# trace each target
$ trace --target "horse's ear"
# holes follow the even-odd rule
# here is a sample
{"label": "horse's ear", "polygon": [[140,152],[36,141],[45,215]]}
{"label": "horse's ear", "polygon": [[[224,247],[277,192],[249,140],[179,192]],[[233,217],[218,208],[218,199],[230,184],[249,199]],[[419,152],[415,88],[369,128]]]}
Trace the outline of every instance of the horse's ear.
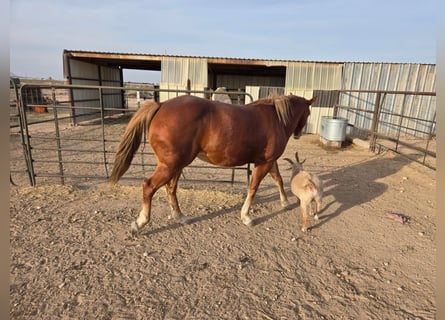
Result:
{"label": "horse's ear", "polygon": [[308,101],[311,106],[317,99],[317,96],[314,96],[313,98]]}

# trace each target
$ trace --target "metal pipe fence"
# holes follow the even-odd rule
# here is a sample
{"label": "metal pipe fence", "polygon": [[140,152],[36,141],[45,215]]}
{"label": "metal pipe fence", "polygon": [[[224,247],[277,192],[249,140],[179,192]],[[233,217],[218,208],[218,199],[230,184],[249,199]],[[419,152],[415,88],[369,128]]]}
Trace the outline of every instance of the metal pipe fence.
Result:
{"label": "metal pipe fence", "polygon": [[[113,90],[129,96],[129,91],[147,91],[147,87],[115,87],[59,84],[55,85],[18,84],[11,81],[11,89],[15,96],[10,106],[10,129],[11,135],[10,160],[10,176],[11,182],[19,180],[23,183],[27,181],[33,186],[41,182],[55,182],[63,184],[73,181],[107,180],[113,164],[114,154],[121,137],[131,116],[139,107],[138,101],[125,98],[125,105],[118,107],[108,107],[102,93],[106,90]],[[435,137],[436,117],[429,119],[407,114],[403,108],[397,112],[384,107],[386,95],[415,95],[436,96],[435,92],[383,91],[340,90],[334,108],[334,117],[346,109],[349,114],[369,117],[371,125],[367,127],[361,126],[348,119],[350,128],[364,132],[369,140],[371,151],[392,150],[432,169],[436,169],[436,145]],[[251,172],[250,165],[228,168],[213,166],[197,159],[191,165],[184,169],[182,178],[194,181],[199,180],[235,183],[236,172],[245,172],[249,181]],[[156,166],[156,159],[145,137],[123,180],[139,180],[148,174],[148,170]],[[31,110],[42,106],[27,104],[20,93],[28,87],[34,87],[48,90],[51,96],[50,103],[43,106],[44,111],[39,113]],[[368,109],[357,107],[352,105],[344,106],[338,103],[340,95],[353,93],[376,93],[373,107]],[[97,91],[97,99],[91,99],[87,104],[83,99],[80,107],[72,98],[72,91],[81,89]],[[153,88],[152,92],[161,91],[174,92],[178,95],[189,94],[203,94],[209,96],[214,92],[210,90],[169,90]],[[392,126],[396,133],[392,135],[386,134],[379,129],[383,126]],[[239,91],[228,91],[232,95],[243,95],[253,100],[250,94]],[[407,121],[424,124],[421,129],[407,125]],[[211,177],[199,169],[213,168]],[[62,95],[61,91],[69,91],[71,94]],[[427,137],[421,139],[416,136],[420,135]],[[194,170],[194,174],[188,174]]]}
{"label": "metal pipe fence", "polygon": [[[406,107],[406,97],[411,96],[436,96],[436,92],[400,91],[362,90],[340,90],[334,109],[334,116],[337,117],[341,109],[347,111],[347,118],[370,117],[371,121],[370,127],[361,126],[348,119],[349,126],[355,130],[364,132],[369,141],[369,147],[370,151],[379,153],[383,150],[391,150],[399,154],[423,165],[431,169],[436,170],[436,139],[435,135],[436,121],[436,115],[435,106],[432,115],[428,113],[417,112],[417,116],[410,115]],[[375,99],[371,108],[367,109],[341,105],[339,104],[340,94],[354,94],[352,93],[361,94],[375,94]],[[397,97],[402,97],[402,102],[398,109],[393,106],[383,107],[385,104],[385,98],[390,95],[394,95]],[[382,130],[382,127],[391,129],[392,134],[387,133]]]}
{"label": "metal pipe fence", "polygon": [[[23,83],[17,91],[17,110],[19,115],[17,124],[12,122],[10,127],[11,135],[16,137],[15,142],[15,147],[11,145],[11,181],[15,181],[14,176],[26,173],[29,179],[29,184],[33,186],[42,181],[55,181],[61,184],[73,181],[107,180],[113,164],[114,154],[121,137],[132,114],[138,109],[139,105],[136,101],[131,105],[119,108],[107,107],[101,93],[105,90],[118,90],[122,92],[138,90],[138,87],[118,87],[75,85],[39,85]],[[122,179],[135,179],[139,180],[145,176],[149,168],[156,166],[156,159],[145,137],[129,169]],[[197,180],[188,178],[190,170],[206,168],[212,168],[213,175],[211,181],[235,183],[235,172],[242,171],[246,172],[248,182],[251,173],[250,164],[233,168],[225,168],[209,165],[197,158],[191,165],[184,169],[182,177],[189,180]],[[57,101],[58,90],[73,90],[75,89],[97,90],[99,98],[98,105],[84,106],[76,106],[70,99]],[[44,106],[44,112],[38,113],[32,111],[37,105],[26,104],[21,97],[20,93],[28,87],[35,87],[51,90],[51,103]],[[187,94],[211,94],[213,91],[183,90],[167,90],[157,88],[152,91],[163,91],[174,92],[178,95]],[[227,93],[229,94],[244,95],[253,100],[250,94],[238,91]],[[78,118],[84,118],[86,113],[92,117],[84,121],[78,121]],[[208,181],[209,177],[203,176],[202,180]],[[22,145],[22,153],[16,146]],[[194,173],[193,177],[200,176]],[[141,87],[141,91],[147,88]]]}

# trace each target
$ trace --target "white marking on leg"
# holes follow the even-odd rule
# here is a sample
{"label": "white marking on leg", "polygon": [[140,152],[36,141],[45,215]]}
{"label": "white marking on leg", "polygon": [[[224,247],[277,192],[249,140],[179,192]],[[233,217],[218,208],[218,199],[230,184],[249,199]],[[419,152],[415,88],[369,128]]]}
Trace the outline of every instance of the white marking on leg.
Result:
{"label": "white marking on leg", "polygon": [[171,216],[177,221],[182,224],[187,224],[191,222],[191,220],[188,216],[184,215],[181,211],[175,210],[173,206],[171,206]]}
{"label": "white marking on leg", "polygon": [[248,215],[249,210],[251,205],[251,199],[248,195],[245,201],[241,210],[241,219],[244,224],[248,226],[252,226],[252,220]]}
{"label": "white marking on leg", "polygon": [[148,213],[146,213],[144,209],[142,209],[136,221],[137,226],[139,229],[146,225],[148,222]]}

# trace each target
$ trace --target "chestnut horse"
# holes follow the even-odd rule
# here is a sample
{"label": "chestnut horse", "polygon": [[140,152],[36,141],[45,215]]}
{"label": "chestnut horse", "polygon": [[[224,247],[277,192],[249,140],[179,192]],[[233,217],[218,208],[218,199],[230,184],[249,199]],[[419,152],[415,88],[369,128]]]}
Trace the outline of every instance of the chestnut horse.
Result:
{"label": "chestnut horse", "polygon": [[142,209],[136,221],[132,222],[131,229],[133,235],[150,221],[152,197],[159,188],[165,185],[173,217],[182,223],[186,223],[190,220],[180,210],[176,194],[178,180],[184,167],[188,165],[197,157],[214,165],[230,167],[253,163],[254,167],[249,186],[247,196],[241,210],[241,219],[245,225],[252,225],[252,221],[248,214],[253,199],[261,181],[269,173],[278,187],[281,203],[285,208],[288,204],[287,197],[284,191],[282,179],[276,161],[283,153],[291,135],[300,136],[310,112],[309,106],[315,101],[316,97],[309,100],[291,94],[287,96],[273,96],[244,105],[232,105],[188,95],[173,98],[161,103],[147,102],[135,113],[129,123],[117,149],[113,168],[109,182],[114,185],[127,170],[141,142],[144,131],[148,129],[148,141],[157,158],[157,165],[151,176],[142,181],[143,190]]}

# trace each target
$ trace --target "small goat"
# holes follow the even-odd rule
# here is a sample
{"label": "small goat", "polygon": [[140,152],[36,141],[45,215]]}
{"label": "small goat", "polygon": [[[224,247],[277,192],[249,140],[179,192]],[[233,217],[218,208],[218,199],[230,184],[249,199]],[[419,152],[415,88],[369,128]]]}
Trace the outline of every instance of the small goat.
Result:
{"label": "small goat", "polygon": [[[307,213],[314,217],[315,221],[319,219],[317,213],[320,211],[321,207],[323,192],[323,183],[317,175],[304,171],[303,166],[304,160],[300,163],[298,156],[298,152],[295,153],[296,163],[288,158],[282,158],[292,164],[291,187],[292,192],[300,201],[300,205],[303,217],[303,224],[302,231],[307,232]],[[312,203],[314,200],[316,203],[316,208],[314,213]]]}

